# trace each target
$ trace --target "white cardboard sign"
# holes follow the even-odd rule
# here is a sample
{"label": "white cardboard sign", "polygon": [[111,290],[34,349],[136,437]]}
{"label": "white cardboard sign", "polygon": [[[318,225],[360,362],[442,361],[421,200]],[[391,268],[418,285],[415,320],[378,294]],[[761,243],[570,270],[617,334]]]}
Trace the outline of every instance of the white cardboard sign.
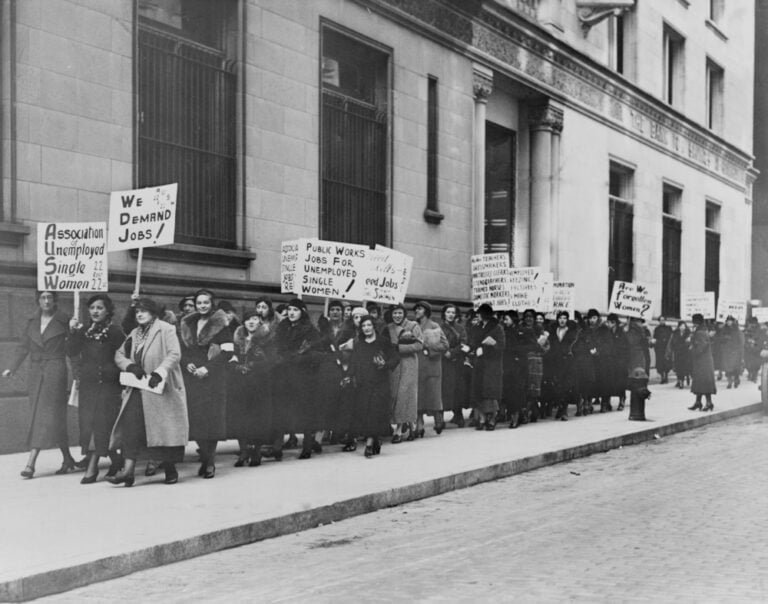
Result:
{"label": "white cardboard sign", "polygon": [[83,223],[38,223],[38,253],[37,288],[41,291],[108,291],[107,249],[107,230],[105,222],[85,222]]}
{"label": "white cardboard sign", "polygon": [[680,318],[686,320],[690,320],[694,314],[700,314],[706,319],[711,319],[715,317],[715,305],[714,292],[709,291],[705,292],[681,292],[681,301]]}
{"label": "white cardboard sign", "polygon": [[647,319],[650,318],[653,301],[646,286],[636,283],[621,281],[615,281],[609,305],[608,312],[631,317]]}
{"label": "white cardboard sign", "polygon": [[476,309],[482,304],[488,303],[495,310],[508,310],[512,308],[511,304],[509,284],[509,254],[502,253],[471,255],[472,294],[473,305]]}
{"label": "white cardboard sign", "polygon": [[365,298],[365,277],[368,271],[370,250],[368,246],[313,239],[300,240],[295,278],[295,293],[301,296],[308,295],[331,298],[361,301]]}
{"label": "white cardboard sign", "polygon": [[729,315],[733,316],[739,324],[744,324],[746,321],[747,309],[747,302],[744,300],[729,300],[720,298],[718,301],[716,319],[719,322],[724,322]]}
{"label": "white cardboard sign", "polygon": [[369,265],[364,278],[365,282],[365,300],[385,304],[404,303],[412,270],[413,258],[408,255],[381,245],[376,245],[375,249],[369,252]]}
{"label": "white cardboard sign", "polygon": [[174,243],[175,231],[176,201],[178,185],[174,184],[124,191],[111,192],[110,199],[108,250],[115,251],[167,245]]}

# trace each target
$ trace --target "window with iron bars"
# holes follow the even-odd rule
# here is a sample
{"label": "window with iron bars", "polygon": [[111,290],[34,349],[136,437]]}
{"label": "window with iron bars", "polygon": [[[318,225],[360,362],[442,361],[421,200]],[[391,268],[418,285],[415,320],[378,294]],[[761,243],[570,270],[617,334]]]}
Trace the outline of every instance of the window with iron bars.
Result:
{"label": "window with iron bars", "polygon": [[720,251],[721,239],[719,230],[720,212],[720,208],[716,203],[707,202],[706,206],[705,225],[705,255],[704,278],[705,291],[711,291],[715,293],[715,305],[719,297],[720,269]]}
{"label": "window with iron bars", "polygon": [[617,163],[611,162],[609,172],[609,255],[608,278],[608,295],[609,300],[616,280],[631,282],[633,278],[633,178],[634,174],[632,170]]}
{"label": "window with iron bars", "polygon": [[680,312],[681,262],[681,246],[682,224],[679,216],[681,205],[682,189],[665,184],[663,188],[663,203],[662,266],[662,298],[661,302],[662,314],[668,316],[678,316]]}
{"label": "window with iron bars", "polygon": [[237,247],[236,226],[237,193],[236,188],[236,112],[237,74],[234,48],[237,42],[235,1],[225,0],[214,4],[197,0],[139,0],[137,77],[138,87],[138,187],[179,182],[176,227],[176,242],[223,248]]}

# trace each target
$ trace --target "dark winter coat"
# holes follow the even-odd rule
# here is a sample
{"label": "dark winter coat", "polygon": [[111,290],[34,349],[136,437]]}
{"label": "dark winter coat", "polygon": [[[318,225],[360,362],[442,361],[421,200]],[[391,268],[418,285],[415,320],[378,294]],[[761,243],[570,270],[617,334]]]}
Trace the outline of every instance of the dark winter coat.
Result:
{"label": "dark winter coat", "polygon": [[722,370],[728,373],[739,373],[742,371],[744,359],[744,337],[737,324],[730,325],[725,324],[720,330],[721,356],[721,366]]}
{"label": "dark winter coat", "polygon": [[626,368],[628,376],[635,368],[640,367],[644,369],[646,375],[650,375],[649,343],[645,329],[634,321],[630,321],[629,326],[626,332],[627,348],[627,363]]}
{"label": "dark winter coat", "polygon": [[314,411],[315,417],[314,425],[319,429],[333,429],[339,432],[347,431],[350,419],[349,414],[351,409],[344,398],[345,393],[341,386],[341,382],[346,374],[345,368],[349,362],[349,354],[338,350],[341,345],[355,338],[356,330],[353,321],[343,321],[338,325],[334,326],[324,316],[318,322],[318,330],[319,336],[315,347],[318,357],[318,361],[316,377],[316,391]]}
{"label": "dark winter coat", "polygon": [[443,406],[444,410],[460,409],[466,400],[466,393],[464,389],[464,383],[462,370],[465,357],[461,347],[467,344],[467,335],[463,325],[455,321],[451,323],[440,320],[439,324],[448,342],[448,348],[442,358],[442,386],[441,386]]}
{"label": "dark winter coat", "polygon": [[712,354],[711,341],[707,329],[705,325],[698,325],[693,333],[691,337],[690,346],[692,368],[691,375],[691,392],[695,394],[716,394],[716,386],[714,376],[714,363]]}
{"label": "dark winter coat", "polygon": [[16,372],[28,355],[30,360],[27,380],[29,397],[31,422],[27,438],[27,447],[40,449],[68,446],[67,425],[67,398],[68,372],[65,358],[67,337],[69,332],[68,319],[63,313],[56,311],[41,335],[41,312],[29,319],[25,325],[10,368],[12,373]]}
{"label": "dark winter coat", "polygon": [[[195,312],[182,319],[181,330],[182,357],[181,362],[187,394],[191,440],[222,440],[227,438],[226,417],[226,366],[234,350],[231,332],[224,311],[216,310],[198,334],[198,325],[201,315]],[[209,374],[203,378],[197,378],[186,369],[191,362],[198,368],[205,367]]]}
{"label": "dark winter coat", "polygon": [[67,342],[67,352],[77,369],[78,387],[79,391],[78,400],[79,437],[83,455],[88,452],[93,441],[95,454],[99,456],[107,456],[110,436],[120,409],[122,388],[119,381],[120,370],[114,362],[115,353],[125,340],[125,336],[121,328],[111,323],[108,328],[105,337],[98,340],[88,336],[88,331],[85,327],[71,334]]}
{"label": "dark winter coat", "polygon": [[316,388],[317,365],[321,359],[317,351],[319,343],[319,333],[311,323],[308,317],[305,313],[296,323],[286,319],[278,323],[275,339],[277,362],[274,372],[273,392],[275,399],[274,418],[275,430],[279,433],[296,433],[311,432],[322,428],[315,425],[316,419],[314,407],[317,395]]}
{"label": "dark winter coat", "polygon": [[[496,319],[491,319],[485,324],[471,326],[468,338],[473,367],[472,400],[476,403],[486,399],[501,400],[503,393],[503,358],[505,347],[505,337],[503,329]],[[494,340],[496,344],[482,344],[489,338]],[[481,356],[476,355],[479,349],[483,349]]]}
{"label": "dark winter coat", "polygon": [[676,376],[679,380],[691,374],[691,363],[690,342],[691,332],[687,327],[682,333],[679,329],[675,330],[669,342],[667,352],[668,357],[671,358]]}
{"label": "dark winter coat", "polygon": [[[362,336],[354,341],[354,348],[351,356],[349,374],[353,381],[354,411],[350,430],[352,434],[367,436],[380,436],[388,433],[390,426],[390,373],[400,362],[399,354],[383,333],[378,333],[373,342],[367,342]],[[378,367],[373,361],[378,355],[385,360],[384,366]]]}
{"label": "dark winter coat", "polygon": [[669,342],[672,336],[673,330],[670,325],[665,324],[656,326],[653,332],[654,345],[655,365],[657,372],[662,373],[666,373],[672,368],[671,359],[668,358],[666,353]]}
{"label": "dark winter coat", "polygon": [[569,398],[577,386],[573,349],[577,339],[576,327],[568,326],[561,332],[562,340],[558,335],[558,328],[555,324],[550,330],[549,342],[550,346],[549,352],[544,357],[544,381],[549,384],[551,395],[556,401],[563,401]]}
{"label": "dark winter coat", "polygon": [[274,341],[276,322],[264,322],[259,324],[253,334],[249,334],[244,326],[237,327],[234,334],[234,354],[227,366],[228,371],[227,382],[227,428],[228,438],[242,439],[265,443],[271,438],[272,429],[273,401],[272,373],[276,360]]}

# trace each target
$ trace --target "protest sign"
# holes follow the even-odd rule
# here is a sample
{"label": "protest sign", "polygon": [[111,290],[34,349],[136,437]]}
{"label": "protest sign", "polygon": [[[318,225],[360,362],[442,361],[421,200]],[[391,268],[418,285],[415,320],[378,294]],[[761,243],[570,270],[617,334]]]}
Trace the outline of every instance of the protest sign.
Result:
{"label": "protest sign", "polygon": [[38,253],[37,290],[58,291],[108,291],[107,248],[107,231],[105,222],[86,222],[84,223],[38,223]]}
{"label": "protest sign", "polygon": [[542,272],[541,267],[532,267],[512,268],[509,270],[510,280],[510,288],[511,308],[520,311],[530,308],[538,311],[541,303],[542,291]]}
{"label": "protest sign", "polygon": [[116,251],[173,244],[175,234],[176,198],[178,184],[173,184],[133,190],[112,192],[110,196],[108,251]]}
{"label": "protest sign", "polygon": [[711,319],[715,317],[715,307],[714,292],[685,292],[681,293],[681,299],[680,318],[686,320],[690,320],[694,314],[700,314],[706,319]]}
{"label": "protest sign", "polygon": [[365,300],[385,304],[403,303],[406,295],[412,269],[413,258],[406,254],[377,244],[375,249],[369,252],[369,265],[364,276],[365,286]]}
{"label": "protest sign", "polygon": [[511,302],[509,294],[509,254],[502,253],[471,255],[472,296],[473,304],[476,309],[482,304],[490,304],[494,310],[511,310]]}
{"label": "protest sign", "polygon": [[747,302],[744,300],[727,300],[722,298],[718,300],[716,319],[719,322],[725,322],[727,316],[733,316],[739,324],[744,324],[746,321],[747,309]]}
{"label": "protest sign", "polygon": [[768,322],[768,307],[757,307],[752,309],[752,316],[757,319],[758,323],[764,323]]}
{"label": "protest sign", "polygon": [[575,308],[575,283],[563,281],[553,282],[553,300],[552,309],[554,313],[556,313],[562,310],[567,311],[572,318]]}
{"label": "protest sign", "polygon": [[281,247],[281,293],[296,293],[295,279],[296,269],[299,253],[299,247],[301,240],[291,240],[282,242]]}
{"label": "protest sign", "polygon": [[553,310],[554,302],[554,276],[552,272],[540,272],[536,282],[539,285],[540,291],[539,299],[537,305],[534,309],[540,312],[547,313],[551,312]]}
{"label": "protest sign", "polygon": [[295,277],[296,294],[362,301],[365,297],[365,276],[369,267],[369,255],[371,251],[368,246],[313,239],[300,240]]}
{"label": "protest sign", "polygon": [[615,281],[607,312],[631,317],[649,319],[652,306],[652,299],[646,286],[640,284],[622,281]]}

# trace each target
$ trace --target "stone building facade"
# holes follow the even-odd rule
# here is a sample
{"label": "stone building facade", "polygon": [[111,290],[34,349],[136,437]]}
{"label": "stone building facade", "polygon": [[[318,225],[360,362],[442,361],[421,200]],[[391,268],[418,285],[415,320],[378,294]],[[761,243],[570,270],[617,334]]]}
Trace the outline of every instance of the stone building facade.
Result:
{"label": "stone building facade", "polygon": [[[390,246],[415,257],[409,298],[468,303],[470,296],[469,258],[472,253],[507,251],[514,266],[540,265],[576,285],[578,308],[606,308],[613,279],[643,282],[655,293],[655,312],[675,316],[681,292],[713,289],[731,298],[749,298],[752,164],[752,104],[755,4],[672,0],[222,0],[0,0],[0,359],[7,360],[18,327],[34,303],[37,222],[106,220],[109,191],[180,182],[176,245],[145,250],[141,289],[171,305],[183,294],[205,285],[244,309],[260,293],[279,299],[280,243],[288,239],[311,237]],[[135,252],[110,253],[110,292],[124,306],[134,283]],[[22,383],[0,383],[0,415],[18,417]]]}

